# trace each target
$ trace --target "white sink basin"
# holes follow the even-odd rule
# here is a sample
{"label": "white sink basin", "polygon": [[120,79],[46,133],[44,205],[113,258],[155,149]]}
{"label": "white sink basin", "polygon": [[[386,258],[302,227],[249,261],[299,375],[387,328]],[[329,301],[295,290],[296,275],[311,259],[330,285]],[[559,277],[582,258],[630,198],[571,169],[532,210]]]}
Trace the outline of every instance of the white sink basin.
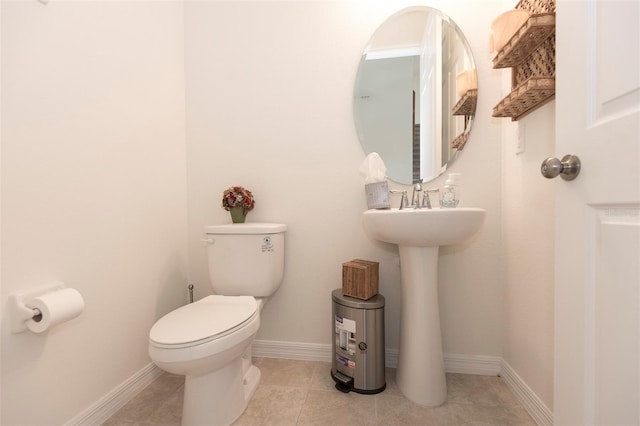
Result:
{"label": "white sink basin", "polygon": [[396,208],[387,210],[368,210],[364,212],[362,217],[364,230],[371,238],[385,242],[414,247],[428,247],[457,244],[462,242],[473,235],[479,230],[485,215],[485,210],[478,208],[426,209],[415,209],[407,208],[400,210]]}
{"label": "white sink basin", "polygon": [[484,219],[485,210],[478,208],[426,209],[408,209],[370,210],[364,212],[362,218],[364,230],[371,238],[398,245],[401,266],[400,331],[400,345],[396,375],[396,382],[401,391],[409,400],[424,406],[438,406],[445,402],[447,393],[442,346],[438,300],[438,253],[440,245],[458,244],[469,238],[479,230]]}

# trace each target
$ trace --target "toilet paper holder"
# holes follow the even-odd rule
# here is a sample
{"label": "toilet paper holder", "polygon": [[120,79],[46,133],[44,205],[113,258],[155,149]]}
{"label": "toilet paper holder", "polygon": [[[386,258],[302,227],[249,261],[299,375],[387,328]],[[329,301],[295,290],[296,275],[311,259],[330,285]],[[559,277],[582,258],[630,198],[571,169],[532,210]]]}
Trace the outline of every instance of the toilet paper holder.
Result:
{"label": "toilet paper holder", "polygon": [[20,333],[27,330],[26,321],[32,319],[37,322],[42,319],[42,314],[38,308],[32,308],[28,306],[29,301],[34,298],[48,293],[66,288],[64,283],[56,281],[44,286],[25,292],[18,292],[10,294],[8,299],[10,311],[11,327],[12,333]]}

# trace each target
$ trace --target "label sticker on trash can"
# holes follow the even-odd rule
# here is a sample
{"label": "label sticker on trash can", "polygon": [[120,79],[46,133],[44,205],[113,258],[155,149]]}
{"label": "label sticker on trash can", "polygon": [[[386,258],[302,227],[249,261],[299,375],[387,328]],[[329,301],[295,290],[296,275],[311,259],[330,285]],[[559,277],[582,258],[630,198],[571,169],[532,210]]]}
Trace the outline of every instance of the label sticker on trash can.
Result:
{"label": "label sticker on trash can", "polygon": [[349,359],[343,356],[336,354],[336,360],[341,364],[351,369],[355,369],[356,364],[355,361]]}
{"label": "label sticker on trash can", "polygon": [[351,355],[355,354],[356,341],[355,340],[356,325],[355,321],[336,315],[335,318],[335,341],[336,347],[341,349]]}
{"label": "label sticker on trash can", "polygon": [[340,328],[350,332],[353,333],[357,332],[356,331],[356,322],[352,320],[336,315],[336,328]]}

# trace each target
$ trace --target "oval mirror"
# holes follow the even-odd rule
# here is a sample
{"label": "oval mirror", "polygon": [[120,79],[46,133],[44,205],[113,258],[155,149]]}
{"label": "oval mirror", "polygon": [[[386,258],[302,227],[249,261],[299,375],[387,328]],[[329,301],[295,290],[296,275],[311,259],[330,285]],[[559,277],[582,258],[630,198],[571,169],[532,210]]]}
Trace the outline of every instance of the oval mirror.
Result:
{"label": "oval mirror", "polygon": [[389,18],[378,28],[365,48],[359,67],[355,85],[354,116],[361,144],[366,153],[377,152],[382,158],[387,168],[387,176],[394,181],[405,184],[433,180],[445,171],[460,154],[468,139],[475,113],[477,97],[477,79],[476,68],[469,45],[460,28],[447,16],[439,10],[427,7],[417,6],[402,10]]}

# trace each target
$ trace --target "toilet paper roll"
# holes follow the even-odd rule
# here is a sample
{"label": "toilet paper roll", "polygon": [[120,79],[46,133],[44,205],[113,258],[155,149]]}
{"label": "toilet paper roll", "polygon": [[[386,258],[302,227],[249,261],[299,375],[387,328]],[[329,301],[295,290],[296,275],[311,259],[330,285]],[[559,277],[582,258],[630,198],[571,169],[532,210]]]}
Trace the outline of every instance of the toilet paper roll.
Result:
{"label": "toilet paper roll", "polygon": [[41,333],[56,325],[74,318],[80,315],[84,309],[84,301],[82,295],[76,290],[72,288],[65,288],[60,290],[54,291],[32,299],[27,305],[30,308],[36,308],[40,310],[41,314],[41,318],[38,322],[34,319],[27,320],[26,324],[29,330],[35,333]]}

